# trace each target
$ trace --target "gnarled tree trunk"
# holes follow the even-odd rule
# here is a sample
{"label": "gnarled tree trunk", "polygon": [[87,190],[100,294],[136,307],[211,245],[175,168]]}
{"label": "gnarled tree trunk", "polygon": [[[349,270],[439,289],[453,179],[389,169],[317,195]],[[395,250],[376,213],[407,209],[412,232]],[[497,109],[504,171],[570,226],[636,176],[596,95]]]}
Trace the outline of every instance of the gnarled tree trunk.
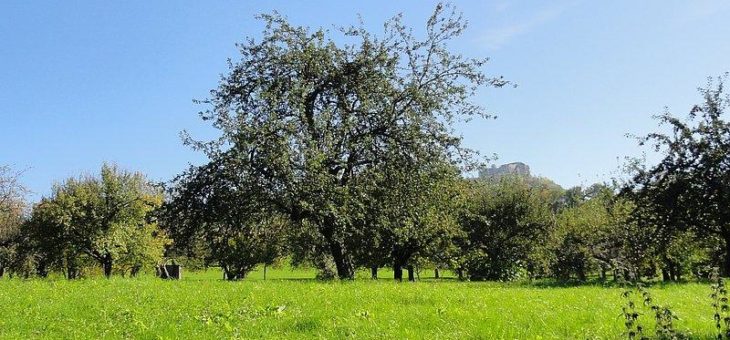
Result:
{"label": "gnarled tree trunk", "polygon": [[352,262],[346,255],[344,252],[342,244],[337,241],[333,240],[329,242],[329,246],[333,260],[335,264],[337,271],[338,278],[342,280],[349,280],[354,279],[354,268]]}
{"label": "gnarled tree trunk", "polygon": [[334,231],[334,225],[333,221],[325,221],[326,225],[320,230],[322,234],[327,242],[331,255],[336,267],[338,278],[342,280],[349,280],[354,279],[354,267],[352,261],[346,253],[343,244],[335,238]]}

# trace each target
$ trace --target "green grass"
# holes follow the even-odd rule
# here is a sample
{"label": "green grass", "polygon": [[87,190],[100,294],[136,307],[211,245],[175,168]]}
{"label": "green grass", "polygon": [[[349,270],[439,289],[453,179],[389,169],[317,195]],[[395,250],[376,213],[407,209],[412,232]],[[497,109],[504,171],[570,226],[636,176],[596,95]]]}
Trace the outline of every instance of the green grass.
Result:
{"label": "green grass", "polygon": [[[351,282],[322,282],[308,279],[315,274],[310,270],[269,270],[266,282],[258,270],[243,282],[222,282],[220,271],[210,270],[206,272],[188,273],[182,281],[162,281],[149,276],[131,279],[117,278],[109,280],[98,278],[73,281],[57,280],[0,280],[0,338],[283,338],[508,338],[622,338],[623,322],[619,312],[623,303],[620,288],[595,286],[560,287],[513,283],[509,284],[425,279],[416,283],[395,283],[388,279],[375,280],[361,279]],[[714,334],[708,284],[653,285],[650,289],[658,303],[671,306],[681,319],[675,322],[677,328],[697,338],[711,338]],[[642,316],[645,326],[652,326],[651,314]]]}

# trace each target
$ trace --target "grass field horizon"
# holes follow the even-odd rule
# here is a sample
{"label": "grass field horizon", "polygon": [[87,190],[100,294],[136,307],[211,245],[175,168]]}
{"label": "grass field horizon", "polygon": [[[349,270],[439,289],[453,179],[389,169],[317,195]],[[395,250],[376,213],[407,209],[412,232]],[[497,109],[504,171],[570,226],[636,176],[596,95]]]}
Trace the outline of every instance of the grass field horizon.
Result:
{"label": "grass field horizon", "polygon": [[[1,279],[0,287],[0,338],[282,338],[545,338],[595,338],[608,339],[625,337],[621,308],[624,303],[619,286],[584,285],[572,286],[544,285],[539,282],[461,282],[451,279],[434,279],[424,270],[421,281],[395,283],[389,270],[381,270],[380,280],[370,280],[363,271],[356,280],[347,282],[314,280],[313,269],[269,269],[264,282],[262,270],[256,270],[245,280],[234,282],[223,281],[219,270],[185,272],[181,281],[164,281],[149,275],[132,278],[116,277],[109,279],[98,277],[69,281],[61,279]],[[678,284],[655,284],[649,288],[657,303],[670,307],[680,318],[674,322],[676,329],[693,338],[715,338],[709,285],[704,283],[682,283]],[[640,321],[647,329],[646,334],[653,334],[653,316],[646,311]]]}

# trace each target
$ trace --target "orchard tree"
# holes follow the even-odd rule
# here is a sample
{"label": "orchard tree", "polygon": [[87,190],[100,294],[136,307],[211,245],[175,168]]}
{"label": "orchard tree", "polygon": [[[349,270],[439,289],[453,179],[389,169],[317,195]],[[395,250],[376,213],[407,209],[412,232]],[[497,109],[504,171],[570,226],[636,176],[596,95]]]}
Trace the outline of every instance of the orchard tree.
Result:
{"label": "orchard tree", "polygon": [[26,206],[25,199],[26,189],[20,184],[19,180],[21,173],[6,166],[0,166],[0,276],[1,278],[14,259],[19,241],[20,229],[24,219],[24,213]]}
{"label": "orchard tree", "polygon": [[574,277],[581,281],[585,281],[589,273],[595,270],[599,270],[601,279],[606,280],[608,269],[615,269],[617,263],[634,263],[626,260],[626,249],[641,249],[635,244],[643,241],[629,223],[627,211],[631,211],[632,207],[631,202],[615,196],[615,191],[612,187],[601,184],[595,184],[587,188],[577,187],[567,190],[564,202],[569,202],[557,215],[557,225],[550,241],[551,252],[553,256],[551,266],[553,275],[561,279],[568,279]]}
{"label": "orchard tree", "polygon": [[133,274],[146,265],[151,266],[157,264],[162,258],[164,247],[170,242],[151,217],[151,213],[162,204],[162,193],[141,174],[124,171],[115,166],[104,164],[100,176],[85,176],[69,179],[54,187],[50,197],[45,197],[34,208],[25,234],[35,249],[36,256],[40,259],[38,266],[40,275],[46,274],[49,267],[56,266],[64,270],[68,278],[77,278],[83,266],[93,262],[101,266],[106,277],[110,277],[115,268],[120,271],[128,270]]}
{"label": "orchard tree", "polygon": [[[175,241],[171,251],[193,257],[203,257],[205,264],[216,263],[223,269],[226,280],[241,280],[259,264],[270,265],[283,255],[284,247],[286,221],[283,217],[270,214],[267,208],[251,189],[238,180],[237,168],[228,166],[230,163],[212,162],[206,165],[192,168],[186,173],[178,177],[168,191],[168,200],[162,210],[163,224]],[[200,255],[201,244],[207,250]]]}
{"label": "orchard tree", "polygon": [[522,176],[510,175],[487,181],[478,180],[472,183],[472,189],[467,197],[466,210],[460,218],[461,227],[467,235],[467,241],[464,247],[465,257],[465,266],[471,279],[504,280],[514,279],[523,270],[527,270],[530,259],[537,249],[544,246],[554,226],[554,217],[550,209],[552,202],[544,198],[552,196],[546,194],[542,187],[530,185],[530,179]]}
{"label": "orchard tree", "polygon": [[730,204],[730,125],[724,116],[730,104],[730,99],[724,89],[724,83],[729,75],[725,74],[716,80],[710,79],[706,87],[698,89],[704,100],[702,104],[694,106],[686,119],[677,118],[668,111],[657,117],[661,125],[670,127],[669,133],[656,132],[639,139],[641,145],[650,144],[657,152],[662,151],[664,156],[658,164],[647,169],[637,168],[634,174],[633,181],[624,192],[636,201],[639,208],[635,216],[642,225],[657,229],[656,235],[668,242],[685,231],[691,231],[701,237],[716,237],[721,240],[724,253],[722,271],[724,275],[730,275],[730,212],[727,208]]}
{"label": "orchard tree", "polygon": [[367,206],[369,210],[363,215],[364,219],[357,224],[364,226],[352,239],[351,248],[360,250],[356,258],[369,260],[373,266],[389,263],[393,267],[395,280],[402,280],[402,268],[408,268],[408,280],[414,281],[414,266],[417,259],[437,258],[445,253],[453,239],[459,235],[461,231],[457,222],[456,210],[459,206],[460,198],[459,185],[461,181],[458,170],[452,165],[444,162],[433,164],[422,164],[420,169],[412,169],[406,172],[398,163],[385,165],[389,168],[377,172],[380,177],[366,194],[371,201]]}
{"label": "orchard tree", "polygon": [[482,69],[486,59],[468,59],[449,50],[448,43],[462,33],[466,26],[461,16],[447,5],[439,4],[427,22],[424,39],[419,39],[403,23],[400,15],[386,22],[382,36],[375,36],[360,25],[340,30],[348,43],[338,43],[327,30],[294,26],[277,14],[259,16],[267,26],[260,40],[250,39],[238,46],[242,59],[230,63],[229,73],[221,78],[219,85],[203,103],[210,107],[200,115],[221,132],[220,137],[206,143],[187,138],[187,142],[206,153],[211,163],[224,164],[229,171],[212,173],[207,182],[211,185],[220,180],[237,188],[246,187],[255,199],[274,213],[284,215],[294,228],[312,228],[323,245],[328,258],[334,261],[338,278],[349,279],[354,277],[354,250],[347,245],[347,240],[362,228],[349,215],[354,211],[364,211],[369,198],[360,195],[374,185],[382,164],[397,163],[405,173],[414,172],[424,166],[445,159],[466,166],[470,154],[451,129],[454,121],[475,116],[487,117],[486,111],[469,100],[478,88],[490,86],[499,87],[507,83],[500,78],[489,78]]}

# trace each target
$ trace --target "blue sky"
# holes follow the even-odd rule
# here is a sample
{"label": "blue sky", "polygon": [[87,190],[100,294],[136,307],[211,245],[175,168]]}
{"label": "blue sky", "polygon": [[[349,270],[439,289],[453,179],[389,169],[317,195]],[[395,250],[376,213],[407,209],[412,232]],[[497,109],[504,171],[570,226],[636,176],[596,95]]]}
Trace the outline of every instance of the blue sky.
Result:
{"label": "blue sky", "polygon": [[[178,134],[184,129],[203,139],[215,134],[195,113],[203,108],[192,103],[192,98],[203,99],[226,69],[226,59],[238,57],[234,44],[248,36],[258,37],[263,26],[254,19],[255,14],[277,10],[297,24],[324,28],[354,23],[359,12],[372,30],[379,31],[384,19],[403,11],[407,23],[419,29],[435,5],[433,1],[363,1],[358,4],[342,1],[117,1],[4,1],[0,5],[0,163],[26,170],[23,179],[35,198],[48,193],[53,183],[78,174],[96,172],[104,161],[115,162],[126,169],[145,171],[153,180],[167,180],[184,169],[188,163],[201,163],[202,156],[182,145]],[[650,116],[662,111],[664,106],[683,116],[699,98],[695,90],[707,78],[730,70],[730,0],[586,1],[453,1],[471,23],[467,33],[452,45],[455,50],[468,56],[492,58],[486,70],[491,75],[502,75],[520,85],[516,88],[487,89],[474,98],[500,118],[458,125],[466,145],[488,155],[496,153],[500,162],[523,161],[531,166],[533,173],[551,178],[563,186],[586,184],[611,178],[624,157],[638,155],[640,151],[626,133],[642,134],[656,128]]]}

